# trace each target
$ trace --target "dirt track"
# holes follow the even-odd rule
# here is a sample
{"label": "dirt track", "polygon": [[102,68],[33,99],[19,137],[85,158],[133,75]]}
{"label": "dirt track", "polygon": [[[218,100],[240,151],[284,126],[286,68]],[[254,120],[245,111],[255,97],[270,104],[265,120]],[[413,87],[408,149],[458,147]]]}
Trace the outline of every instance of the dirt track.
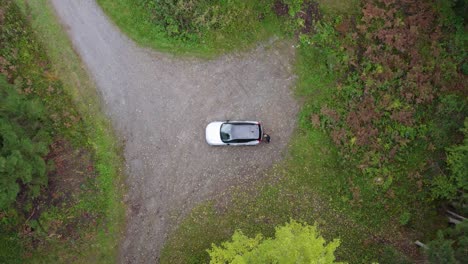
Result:
{"label": "dirt track", "polygon": [[[76,49],[97,84],[106,112],[110,117],[119,136],[126,142],[125,155],[127,170],[128,198],[127,227],[125,237],[122,241],[120,259],[122,263],[152,263],[157,262],[160,251],[172,225],[180,219],[171,219],[170,215],[184,215],[197,203],[212,197],[234,183],[259,175],[282,157],[295,124],[298,107],[290,89],[294,79],[291,74],[291,60],[294,56],[294,50],[289,44],[273,42],[264,44],[247,53],[232,54],[212,60],[182,59],[138,47],[118,30],[107,18],[93,0],[51,0]],[[228,119],[260,120],[272,138],[272,143],[253,147],[209,147],[204,140],[204,128],[209,121]]]}

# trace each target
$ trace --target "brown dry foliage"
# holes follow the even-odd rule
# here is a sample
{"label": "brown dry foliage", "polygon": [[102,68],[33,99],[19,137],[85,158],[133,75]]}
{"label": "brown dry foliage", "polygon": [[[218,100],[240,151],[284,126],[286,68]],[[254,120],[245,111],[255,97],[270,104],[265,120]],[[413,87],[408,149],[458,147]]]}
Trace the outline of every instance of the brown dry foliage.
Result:
{"label": "brown dry foliage", "polygon": [[[371,77],[381,84],[401,77],[404,81],[399,95],[411,104],[430,103],[437,96],[438,90],[442,85],[440,75],[440,69],[431,65],[421,52],[422,44],[430,43],[432,55],[436,57],[440,52],[438,44],[442,36],[440,27],[436,22],[436,15],[429,2],[419,1],[404,1],[388,0],[383,2],[385,7],[379,7],[379,3],[374,1],[366,1],[363,10],[363,18],[357,28],[360,35],[370,43],[364,53],[364,57],[374,64],[382,65],[383,71],[374,73]],[[384,23],[376,29],[371,26],[378,22]]]}
{"label": "brown dry foliage", "polygon": [[[391,138],[394,144],[388,150],[387,156],[391,158],[395,157],[402,146],[406,146],[410,140],[394,133],[387,135],[387,125],[398,124],[408,127],[418,126],[423,121],[414,119],[416,110],[420,105],[429,106],[440,96],[441,91],[463,89],[460,80],[465,78],[460,75],[458,81],[448,79],[443,77],[442,69],[437,63],[442,53],[440,44],[444,37],[441,27],[437,21],[438,16],[429,1],[395,0],[364,0],[361,19],[355,26],[347,20],[338,25],[337,30],[343,34],[347,31],[352,31],[349,35],[357,44],[353,46],[348,43],[344,45],[347,53],[352,55],[349,63],[351,72],[356,72],[362,83],[362,96],[343,103],[343,110],[349,111],[347,115],[340,117],[335,110],[328,107],[322,108],[320,115],[328,117],[337,125],[333,128],[332,139],[340,145],[346,145],[348,140],[337,140],[347,133],[337,132],[339,128],[344,126],[351,133],[347,135],[355,138],[355,148],[364,147],[368,150],[382,150],[379,140],[383,138]],[[401,102],[399,106],[391,106],[395,102]],[[364,65],[373,65],[370,70]],[[343,101],[339,96],[334,101]]]}
{"label": "brown dry foliage", "polygon": [[340,116],[334,109],[330,108],[329,107],[325,105],[326,106],[322,106],[321,110],[321,114],[328,117],[334,121],[334,122],[338,122],[340,120]]}
{"label": "brown dry foliage", "polygon": [[343,128],[338,128],[340,129],[336,129],[331,132],[331,136],[334,143],[338,145],[342,145],[342,144],[346,143],[346,130]]}
{"label": "brown dry foliage", "polygon": [[349,112],[346,118],[346,124],[349,128],[352,133],[356,136],[356,142],[358,146],[369,145],[373,146],[374,148],[378,148],[376,144],[372,144],[375,140],[375,138],[378,134],[378,129],[374,125],[374,121],[378,120],[382,116],[377,110],[374,98],[371,96],[365,96],[356,106],[353,110]]}
{"label": "brown dry foliage", "polygon": [[393,111],[390,117],[391,119],[400,123],[407,126],[412,126],[414,122],[414,110],[402,110],[400,111]]}
{"label": "brown dry foliage", "polygon": [[310,118],[311,118],[311,122],[312,124],[315,128],[319,128],[320,126],[320,116],[317,114],[312,114]]}

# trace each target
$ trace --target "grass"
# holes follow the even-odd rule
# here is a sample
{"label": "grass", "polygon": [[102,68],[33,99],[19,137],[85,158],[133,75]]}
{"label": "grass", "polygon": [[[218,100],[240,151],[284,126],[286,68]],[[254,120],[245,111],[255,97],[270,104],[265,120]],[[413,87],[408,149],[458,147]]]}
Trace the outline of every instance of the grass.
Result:
{"label": "grass", "polygon": [[344,15],[342,14],[351,15],[357,15],[359,14],[360,6],[360,0],[316,0],[316,2],[320,5],[322,12],[331,16],[336,15]]}
{"label": "grass", "polygon": [[[117,26],[132,39],[137,43],[143,46],[178,55],[188,55],[206,58],[210,58],[234,50],[244,50],[253,46],[259,41],[265,40],[273,35],[281,35],[280,24],[280,20],[271,12],[266,12],[261,20],[251,16],[246,20],[231,18],[235,23],[222,30],[213,30],[189,40],[184,40],[172,37],[167,34],[165,29],[152,23],[149,9],[141,7],[141,4],[134,0],[122,0],[118,1],[108,0],[97,0],[99,4]],[[253,13],[262,11],[252,10]]]}
{"label": "grass", "polygon": [[[122,200],[123,193],[121,148],[114,134],[110,123],[101,112],[95,86],[89,77],[78,56],[74,51],[68,38],[55,16],[49,1],[45,0],[31,1],[15,0],[17,5],[28,19],[45,53],[39,55],[50,60],[52,67],[47,76],[61,83],[65,92],[62,97],[70,99],[72,101],[56,102],[59,108],[63,111],[75,108],[82,121],[81,130],[77,132],[70,132],[69,138],[79,147],[85,147],[93,153],[93,159],[97,174],[96,180],[92,182],[93,196],[81,196],[79,202],[71,208],[61,211],[51,207],[44,213],[49,214],[49,218],[56,219],[74,213],[66,211],[86,211],[100,216],[97,222],[97,227],[91,230],[85,229],[77,231],[82,235],[80,240],[65,243],[50,237],[46,246],[35,252],[27,261],[33,263],[56,262],[67,262],[84,263],[88,262],[99,263],[117,262],[118,244],[124,221],[125,210]],[[37,66],[31,65],[34,70],[39,72],[44,71]],[[66,133],[67,128],[62,128],[57,131]]]}

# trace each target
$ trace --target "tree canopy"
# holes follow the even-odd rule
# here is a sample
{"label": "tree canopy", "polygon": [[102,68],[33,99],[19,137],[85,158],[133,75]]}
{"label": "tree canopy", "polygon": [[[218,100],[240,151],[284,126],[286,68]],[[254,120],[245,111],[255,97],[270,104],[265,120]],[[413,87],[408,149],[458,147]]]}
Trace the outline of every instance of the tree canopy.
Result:
{"label": "tree canopy", "polygon": [[264,238],[261,234],[257,234],[253,239],[246,236],[239,230],[234,233],[231,241],[222,243],[220,247],[212,244],[212,248],[208,250],[211,259],[210,263],[293,263],[337,263],[335,260],[334,252],[340,243],[338,239],[334,239],[331,243],[326,244],[325,238],[321,237],[316,227],[291,220],[283,226],[275,227],[275,238]]}
{"label": "tree canopy", "polygon": [[464,263],[468,257],[468,236],[466,235],[468,232],[468,221],[465,220],[461,223],[457,225],[453,228],[448,228],[444,230],[439,230],[436,238],[428,244],[429,249],[427,252],[429,263],[434,264],[442,263],[451,264]]}

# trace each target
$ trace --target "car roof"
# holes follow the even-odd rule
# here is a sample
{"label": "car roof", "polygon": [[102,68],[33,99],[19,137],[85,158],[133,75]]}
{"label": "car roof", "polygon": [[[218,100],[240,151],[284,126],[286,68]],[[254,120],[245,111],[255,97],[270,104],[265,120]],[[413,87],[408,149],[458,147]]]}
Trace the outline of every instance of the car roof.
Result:
{"label": "car roof", "polygon": [[231,139],[258,139],[260,136],[260,128],[258,124],[246,123],[224,123],[231,125]]}

